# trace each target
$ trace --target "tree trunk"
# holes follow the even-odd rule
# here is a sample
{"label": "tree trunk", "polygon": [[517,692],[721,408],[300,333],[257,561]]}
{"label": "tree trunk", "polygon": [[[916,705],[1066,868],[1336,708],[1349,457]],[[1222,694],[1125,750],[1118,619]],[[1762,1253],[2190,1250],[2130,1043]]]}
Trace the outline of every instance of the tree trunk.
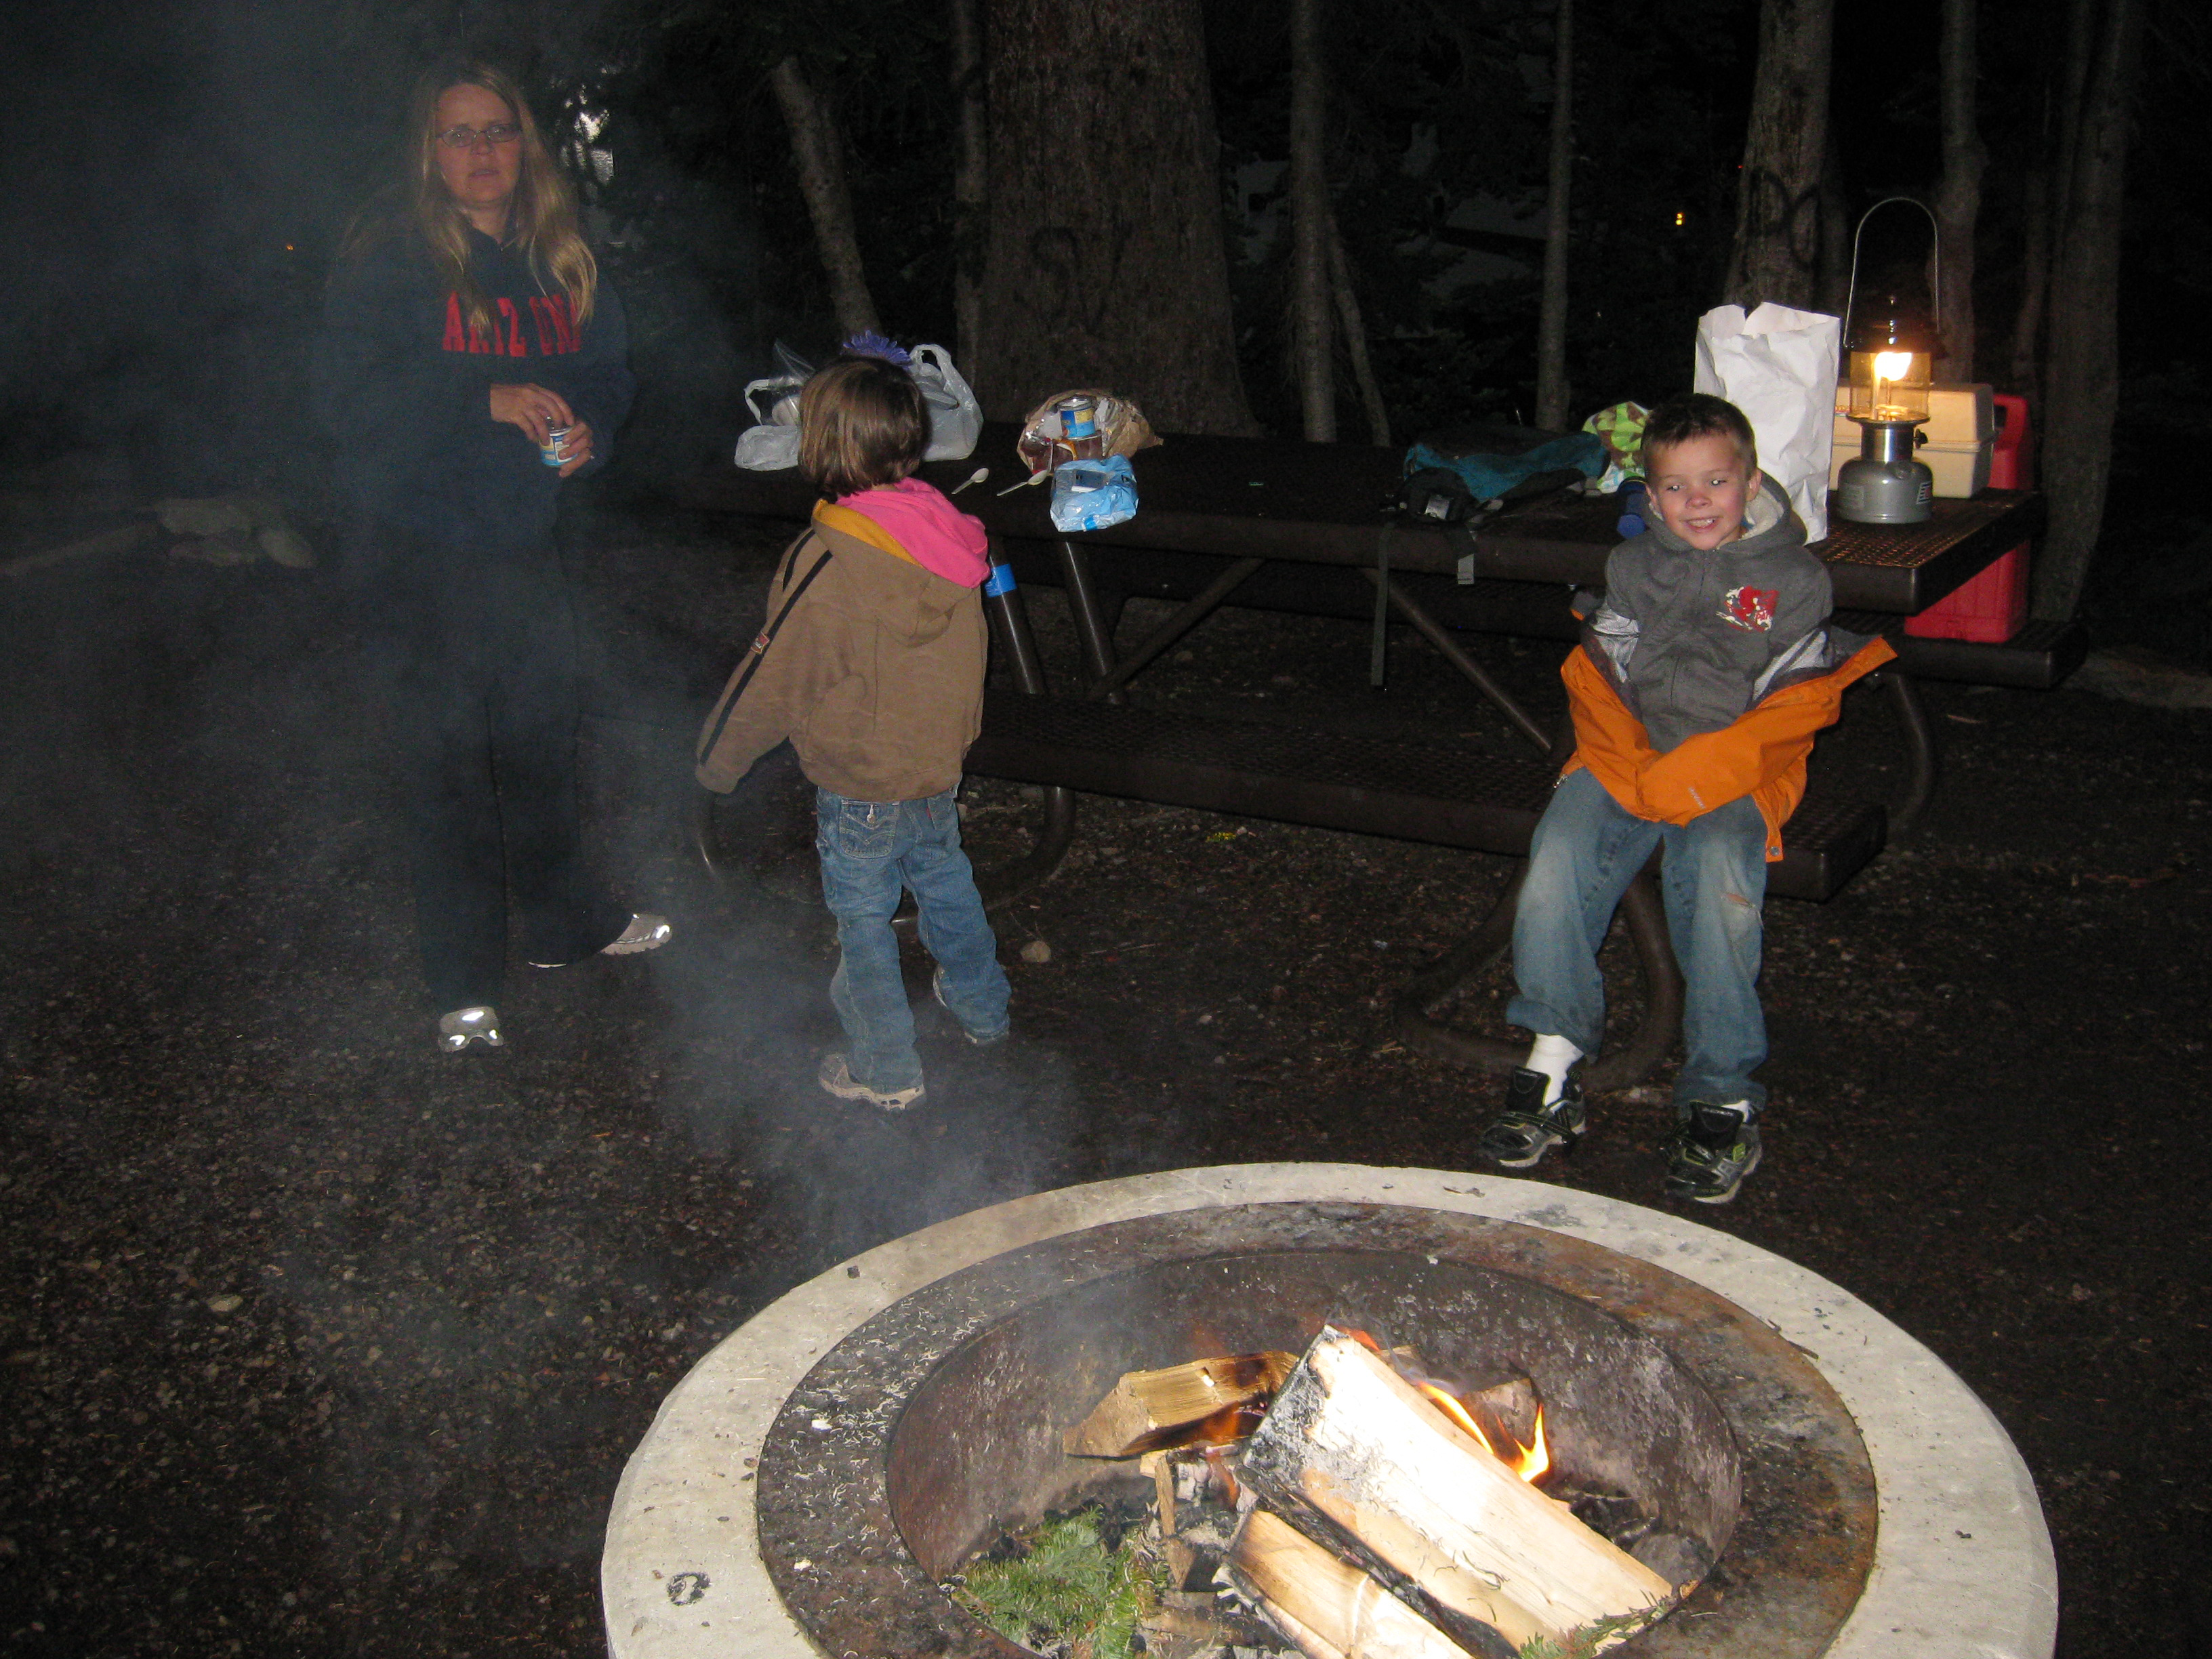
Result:
{"label": "tree trunk", "polygon": [[1736,224],[1725,298],[1748,309],[1765,301],[1800,307],[1810,305],[1816,290],[1820,238],[1819,187],[1826,144],[1832,43],[1832,0],[1762,0],[1758,61],[1738,195]]}
{"label": "tree trunk", "polygon": [[1379,447],[1389,447],[1391,441],[1388,414],[1370,361],[1363,316],[1352,283],[1350,266],[1333,210],[1328,219],[1329,252],[1332,278],[1349,362],[1369,424],[1371,442]]}
{"label": "tree trunk", "polygon": [[1291,295],[1293,359],[1301,401],[1304,435],[1310,441],[1334,442],[1336,436],[1334,364],[1329,304],[1328,200],[1323,143],[1325,88],[1321,38],[1321,0],[1291,0],[1289,20],[1291,80],[1289,130],[1289,196],[1292,228]]}
{"label": "tree trunk", "polygon": [[1977,228],[1987,152],[1978,130],[1976,0],[1943,0],[1940,65],[1943,162],[1934,208],[1940,228],[1942,289],[1937,325],[1950,355],[1939,376],[1946,380],[1972,382],[1976,379],[1977,343],[1974,295]]}
{"label": "tree trunk", "polygon": [[1570,395],[1566,369],[1567,267],[1573,144],[1571,96],[1573,58],[1573,0],[1556,0],[1553,100],[1550,119],[1547,224],[1537,347],[1535,425],[1547,431],[1566,430]]}
{"label": "tree trunk", "polygon": [[2069,619],[2078,606],[2100,530],[2111,463],[2111,439],[2119,393],[2117,313],[2121,252],[2120,236],[2129,124],[2142,21],[2140,0],[2105,0],[2098,5],[2094,48],[2081,88],[2079,119],[2067,124],[2075,135],[2068,174],[2065,216],[2055,234],[2041,455],[2042,486],[2050,499],[2050,523],[2036,567],[2033,609],[2039,618]]}
{"label": "tree trunk", "polygon": [[972,374],[981,337],[988,167],[986,106],[977,0],[951,0],[952,41],[951,86],[957,112],[958,150],[954,180],[953,252],[957,361]]}
{"label": "tree trunk", "polygon": [[770,74],[774,91],[791,131],[794,159],[830,289],[831,302],[840,330],[848,336],[880,327],[859,251],[849,193],[844,174],[839,137],[829,109],[806,80],[796,58],[787,57]]}
{"label": "tree trunk", "polygon": [[1820,241],[1814,308],[1841,319],[1849,305],[1852,258],[1852,220],[1838,149],[1832,134],[1825,148],[1819,199]]}
{"label": "tree trunk", "polygon": [[988,0],[986,52],[990,109],[988,227],[981,347],[976,359],[987,413],[1014,419],[1055,390],[1096,385],[1135,400],[1159,429],[1244,434],[1255,430],[1239,378],[1229,297],[1218,159],[1198,0]]}
{"label": "tree trunk", "polygon": [[2052,198],[2052,169],[2039,165],[2028,171],[2024,185],[2022,267],[2022,288],[2014,326],[2008,384],[2011,392],[2031,398],[2039,417],[2042,410],[2039,388],[2040,342],[2049,279]]}
{"label": "tree trunk", "polygon": [[2077,149],[2083,100],[2095,34],[2100,0],[2069,0],[2066,48],[2057,58],[2052,84],[2058,131],[2049,145],[2050,166],[2030,175],[2030,189],[2041,185],[2040,198],[2030,199],[2024,225],[2027,266],[2021,316],[2016,319],[2014,357],[2018,391],[2033,399],[2039,416],[2043,404],[2044,332],[2048,325],[2051,289],[2061,233],[2068,220],[2074,160]]}

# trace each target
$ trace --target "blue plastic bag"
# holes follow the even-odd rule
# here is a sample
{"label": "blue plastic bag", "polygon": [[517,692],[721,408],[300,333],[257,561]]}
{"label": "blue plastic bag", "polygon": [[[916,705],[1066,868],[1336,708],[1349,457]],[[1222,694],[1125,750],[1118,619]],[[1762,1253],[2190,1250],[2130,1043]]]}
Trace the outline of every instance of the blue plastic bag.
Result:
{"label": "blue plastic bag", "polygon": [[1066,463],[1054,470],[1050,510],[1054,527],[1063,532],[1079,532],[1102,529],[1123,523],[1134,517],[1139,504],[1133,468],[1127,456],[1115,454],[1099,459],[1082,459]]}

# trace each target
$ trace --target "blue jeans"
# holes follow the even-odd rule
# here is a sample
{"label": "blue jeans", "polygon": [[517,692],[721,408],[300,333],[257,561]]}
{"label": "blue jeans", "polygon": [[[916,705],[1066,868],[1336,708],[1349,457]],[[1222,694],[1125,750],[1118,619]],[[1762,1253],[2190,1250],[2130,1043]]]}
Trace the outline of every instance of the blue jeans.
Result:
{"label": "blue jeans", "polygon": [[817,788],[817,842],[825,902],[837,921],[841,961],[830,984],[831,997],[849,1042],[848,1066],[854,1081],[889,1092],[918,1085],[923,1079],[891,921],[904,887],[915,896],[921,941],[942,969],[943,1000],[963,1029],[979,1040],[993,1040],[1008,1030],[1009,987],[960,836],[955,791],[905,802],[874,803],[851,799]]}
{"label": "blue jeans", "polygon": [[1674,951],[1686,984],[1683,1034],[1687,1059],[1674,1085],[1675,1103],[1748,1101],[1756,1113],[1766,1093],[1750,1076],[1768,1055],[1764,1019],[1756,989],[1762,957],[1765,827],[1755,803],[1743,797],[1678,827],[1642,820],[1621,808],[1586,769],[1563,779],[1535,830],[1512,939],[1517,994],[1506,1010],[1509,1021],[1534,1032],[1562,1036],[1588,1054],[1595,1054],[1604,1030],[1604,987],[1595,958],[1620,897],[1656,846],[1664,846],[1661,886]]}

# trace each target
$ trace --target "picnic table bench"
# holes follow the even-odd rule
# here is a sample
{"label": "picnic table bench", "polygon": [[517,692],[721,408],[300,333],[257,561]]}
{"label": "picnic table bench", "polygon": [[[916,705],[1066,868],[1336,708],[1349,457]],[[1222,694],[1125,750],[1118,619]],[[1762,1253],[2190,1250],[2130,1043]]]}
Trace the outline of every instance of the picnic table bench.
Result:
{"label": "picnic table bench", "polygon": [[[1045,486],[996,493],[1024,476],[1011,425],[994,424],[968,460],[926,466],[923,476],[949,490],[988,465],[991,480],[961,494],[1020,580],[1063,587],[1085,659],[1084,684],[1055,694],[1030,635],[1019,590],[993,605],[993,623],[1017,689],[987,695],[982,733],[967,757],[969,771],[1046,787],[1046,821],[1034,849],[1014,866],[982,873],[987,899],[1000,901],[1051,873],[1073,835],[1075,790],[1524,856],[1562,759],[1565,734],[1547,730],[1466,649],[1467,632],[1572,640],[1571,588],[1600,585],[1618,511],[1611,501],[1566,493],[1513,507],[1473,532],[1412,521],[1389,509],[1401,476],[1398,452],[1361,446],[1180,435],[1134,458],[1142,507],[1130,523],[1074,537],[1051,527]],[[1224,603],[1321,615],[1370,616],[1379,601],[1415,628],[1530,741],[1532,754],[1513,758],[1426,744],[1169,716],[1129,705],[1125,691],[1139,673]],[[2010,685],[2053,684],[2079,660],[2076,637],[2045,629],[2014,648],[1917,640],[1893,630],[2041,528],[2041,498],[2024,492],[1988,492],[1970,501],[1939,501],[1929,523],[1899,528],[1838,524],[1816,549],[1829,563],[1843,627],[1889,634],[1901,659],[1883,672],[1911,757],[1911,779],[1895,818],[1911,823],[1936,781],[1936,748],[1912,687],[1912,672]],[[1881,849],[1893,817],[1881,804],[1826,796],[1816,786],[1784,830],[1785,858],[1769,871],[1771,892],[1824,901]],[[1396,1030],[1409,1048],[1490,1069],[1517,1062],[1517,1050],[1445,1024],[1435,1013],[1507,945],[1517,880],[1484,925],[1399,996]],[[1646,1014],[1634,1037],[1592,1069],[1592,1088],[1626,1087],[1658,1063],[1680,1023],[1680,985],[1650,873],[1632,886],[1623,907],[1646,988]],[[733,473],[702,480],[683,494],[684,505],[794,520],[810,513],[814,492],[793,473]],[[1177,601],[1176,610],[1129,650],[1115,642],[1121,605],[1137,596]]]}

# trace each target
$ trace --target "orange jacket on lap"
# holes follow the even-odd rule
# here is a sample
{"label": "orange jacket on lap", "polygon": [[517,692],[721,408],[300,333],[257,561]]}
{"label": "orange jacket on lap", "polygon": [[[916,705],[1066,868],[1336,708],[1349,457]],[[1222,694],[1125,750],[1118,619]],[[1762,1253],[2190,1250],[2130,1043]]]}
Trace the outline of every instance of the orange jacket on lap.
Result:
{"label": "orange jacket on lap", "polygon": [[1653,749],[1644,727],[1625,704],[1603,658],[1588,641],[1571,653],[1562,669],[1578,741],[1562,775],[1586,767],[1623,809],[1644,819],[1680,825],[1747,794],[1754,799],[1767,828],[1766,860],[1783,857],[1783,828],[1804,794],[1807,759],[1817,732],[1838,720],[1844,689],[1897,654],[1886,641],[1875,637],[1835,666],[1782,684],[1724,728],[1691,736],[1664,755]]}

